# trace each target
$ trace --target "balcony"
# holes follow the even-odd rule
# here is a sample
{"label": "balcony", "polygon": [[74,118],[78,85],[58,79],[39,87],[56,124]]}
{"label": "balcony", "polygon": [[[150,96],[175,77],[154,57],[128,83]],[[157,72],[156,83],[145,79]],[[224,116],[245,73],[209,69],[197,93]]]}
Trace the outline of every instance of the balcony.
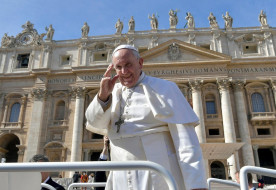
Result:
{"label": "balcony", "polygon": [[271,124],[271,123],[276,121],[276,119],[275,112],[253,112],[250,116],[250,120],[253,125],[266,125]]}
{"label": "balcony", "polygon": [[209,119],[217,119],[218,118],[218,114],[206,114],[206,118]]}
{"label": "balcony", "polygon": [[1,126],[1,130],[15,130],[23,128],[22,127],[22,123],[20,122],[2,122]]}

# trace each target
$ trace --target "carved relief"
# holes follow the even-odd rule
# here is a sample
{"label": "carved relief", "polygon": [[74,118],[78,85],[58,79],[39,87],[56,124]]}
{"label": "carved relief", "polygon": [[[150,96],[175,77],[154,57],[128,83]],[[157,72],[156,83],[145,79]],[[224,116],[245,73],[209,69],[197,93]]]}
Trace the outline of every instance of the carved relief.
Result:
{"label": "carved relief", "polygon": [[218,87],[221,93],[221,91],[228,91],[230,86],[230,82],[233,80],[230,78],[218,78],[217,81]]}
{"label": "carved relief", "polygon": [[[3,37],[1,42],[1,46],[5,48],[9,48],[21,46],[37,45],[41,45],[43,41],[43,37],[47,34],[44,33],[40,35],[38,34],[37,30],[33,28],[33,24],[29,21],[27,21],[23,26],[22,24],[23,31],[16,36],[15,38],[12,36],[8,36],[6,32]],[[49,37],[53,37],[50,35],[49,33]]]}
{"label": "carved relief", "polygon": [[193,92],[196,91],[202,90],[201,89],[203,84],[203,80],[201,79],[190,79],[189,82],[189,84]]}
{"label": "carved relief", "polygon": [[47,89],[42,89],[36,88],[32,90],[31,93],[32,97],[33,97],[37,100],[39,100],[46,99],[48,94],[48,93]]}
{"label": "carved relief", "polygon": [[74,98],[83,98],[87,90],[86,87],[73,87],[72,90],[70,90],[71,97]]}
{"label": "carved relief", "polygon": [[170,60],[177,60],[180,56],[180,50],[179,46],[175,43],[174,43],[170,45],[168,49],[168,56]]}

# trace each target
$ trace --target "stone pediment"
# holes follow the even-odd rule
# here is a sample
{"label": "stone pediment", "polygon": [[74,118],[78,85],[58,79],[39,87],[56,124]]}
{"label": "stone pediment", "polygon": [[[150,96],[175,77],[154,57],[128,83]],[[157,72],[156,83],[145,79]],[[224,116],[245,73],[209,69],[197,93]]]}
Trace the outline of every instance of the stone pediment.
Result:
{"label": "stone pediment", "polygon": [[214,63],[215,62],[229,62],[231,59],[231,57],[227,55],[214,51],[191,44],[179,40],[173,39],[172,39],[157,46],[151,49],[141,53],[141,57],[144,59],[144,63],[146,64],[155,63],[202,63],[206,62],[206,63],[210,62]]}

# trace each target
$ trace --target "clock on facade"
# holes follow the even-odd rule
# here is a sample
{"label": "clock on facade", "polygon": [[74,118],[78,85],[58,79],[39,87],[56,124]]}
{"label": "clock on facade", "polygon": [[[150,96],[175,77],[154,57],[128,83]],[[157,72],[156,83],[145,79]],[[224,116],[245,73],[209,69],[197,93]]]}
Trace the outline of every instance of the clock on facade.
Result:
{"label": "clock on facade", "polygon": [[32,33],[23,33],[20,37],[19,39],[21,44],[24,45],[28,45],[32,43],[33,41],[33,37]]}

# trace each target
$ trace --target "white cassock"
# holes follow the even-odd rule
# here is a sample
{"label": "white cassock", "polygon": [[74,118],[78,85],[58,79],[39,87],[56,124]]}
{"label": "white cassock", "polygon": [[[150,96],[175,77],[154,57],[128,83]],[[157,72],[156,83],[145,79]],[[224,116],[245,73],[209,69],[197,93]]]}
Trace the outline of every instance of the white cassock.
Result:
{"label": "white cassock", "polygon": [[[147,76],[143,72],[136,86],[130,89],[117,83],[114,88],[110,107],[105,112],[96,95],[86,111],[86,116],[88,124],[87,129],[93,132],[103,134],[107,134],[110,140],[111,150],[111,161],[117,161],[148,160],[161,165],[171,172],[177,183],[179,190],[188,190],[196,188],[207,188],[206,181],[204,164],[201,150],[194,128],[198,123],[198,119],[192,109],[175,83],[161,79]],[[110,173],[107,183],[106,189],[111,190],[125,190],[129,189],[138,190],[168,190],[165,180],[160,176],[154,172],[146,171],[143,170],[139,171],[130,170],[132,171],[114,171]],[[114,122],[118,121],[120,114],[120,109],[123,113],[124,123],[121,125],[119,133],[116,132],[117,128]],[[132,97],[127,98],[130,92]],[[124,102],[128,99],[128,103]]]}

